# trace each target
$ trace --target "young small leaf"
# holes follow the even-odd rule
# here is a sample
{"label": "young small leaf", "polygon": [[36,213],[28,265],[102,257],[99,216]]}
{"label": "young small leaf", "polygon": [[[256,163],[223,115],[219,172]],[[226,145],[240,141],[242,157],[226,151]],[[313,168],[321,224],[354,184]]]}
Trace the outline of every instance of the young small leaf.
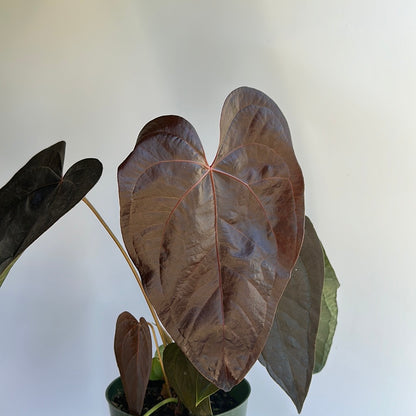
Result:
{"label": "young small leaf", "polygon": [[167,346],[164,352],[163,360],[166,373],[170,383],[180,399],[192,414],[199,416],[208,416],[212,414],[209,396],[219,389],[208,381],[200,374],[186,357],[180,349],[177,344],[173,343]]}
{"label": "young small leaf", "polygon": [[318,328],[324,273],[324,264],[321,244],[310,220],[306,216],[305,221],[305,236],[299,258],[292,272],[292,276],[278,306],[270,335],[260,356],[259,360],[267,369],[272,378],[286,391],[300,412],[309,388],[314,365],[315,343]]}
{"label": "young small leaf", "polygon": [[[152,365],[151,372],[149,378],[149,379],[153,381],[160,380],[164,380],[164,377],[161,365],[159,358],[159,356],[156,351],[152,360]],[[159,349],[159,353],[163,362],[163,353],[165,348],[164,345],[162,345],[158,347]]]}
{"label": "young small leaf", "polygon": [[323,249],[325,265],[325,273],[324,284],[321,303],[321,312],[316,342],[314,373],[320,372],[325,365],[332,343],[337,323],[338,310],[336,297],[337,295],[337,290],[340,285],[337,279],[335,272],[328,259],[324,249]]}
{"label": "young small leaf", "polygon": [[130,413],[139,416],[141,412],[151,369],[152,357],[152,346],[150,330],[145,319],[141,317],[139,322],[128,312],[124,312],[119,315],[117,322],[114,343],[114,347],[117,363],[120,373],[122,383]]}
{"label": "young small leaf", "polygon": [[96,159],[85,159],[78,162],[71,167],[62,178],[62,173],[65,149],[65,142],[61,141],[43,150],[29,160],[26,165],[21,168],[0,191],[0,287],[11,267],[24,250],[59,219],[79,202],[97,182],[102,172],[102,164]]}

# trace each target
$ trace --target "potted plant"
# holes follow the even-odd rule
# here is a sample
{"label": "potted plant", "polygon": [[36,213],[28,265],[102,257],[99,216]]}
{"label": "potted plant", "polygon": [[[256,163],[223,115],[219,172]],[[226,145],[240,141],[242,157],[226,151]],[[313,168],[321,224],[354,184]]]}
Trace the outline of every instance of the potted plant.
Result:
{"label": "potted plant", "polygon": [[[65,176],[50,192],[45,194],[45,179],[41,174],[39,184],[31,188],[30,197],[19,178],[28,176],[35,163],[31,160],[0,192],[1,209],[0,246],[0,284],[23,249],[53,222],[42,219],[40,225],[32,226],[52,209],[55,220],[74,205],[62,201],[83,199],[107,229],[129,263],[151,312],[153,324],[142,317],[138,321],[128,312],[121,313],[116,324],[114,347],[121,378],[110,385],[106,392],[112,415],[189,414],[204,416],[212,414],[212,403],[237,399],[237,410],[215,409],[214,414],[234,415],[244,411],[250,389],[244,378],[257,359],[265,366],[271,376],[289,395],[300,413],[313,374],[325,365],[337,320],[336,291],[339,283],[310,221],[304,214],[304,186],[302,173],[295,156],[287,123],[277,105],[263,92],[242,86],[227,97],[221,113],[219,150],[213,163],[208,165],[199,138],[191,124],[179,116],[162,116],[150,122],[141,130],[133,151],[120,166],[118,172],[121,229],[127,253],[95,209],[84,196],[102,172],[99,162],[90,159],[76,170],[79,189],[72,200],[62,192]],[[25,243],[15,244],[12,225],[25,233],[29,226],[39,231],[24,238]],[[42,166],[51,162],[52,146],[41,159]],[[36,202],[28,213],[25,208],[29,199]],[[94,172],[94,181],[85,177],[88,171]],[[158,403],[147,400],[152,393]],[[66,206],[56,212],[54,206]]]}

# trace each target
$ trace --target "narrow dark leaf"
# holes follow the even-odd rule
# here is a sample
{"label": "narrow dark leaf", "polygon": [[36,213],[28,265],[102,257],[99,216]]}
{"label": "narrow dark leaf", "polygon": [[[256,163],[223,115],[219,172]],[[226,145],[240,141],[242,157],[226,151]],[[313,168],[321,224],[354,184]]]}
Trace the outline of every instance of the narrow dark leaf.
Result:
{"label": "narrow dark leaf", "polygon": [[208,416],[212,414],[209,397],[219,389],[203,377],[195,368],[176,344],[172,343],[166,347],[163,358],[164,366],[170,384],[180,399],[191,413],[198,416]]}
{"label": "narrow dark leaf", "polygon": [[324,249],[325,273],[321,304],[321,313],[316,341],[315,360],[314,373],[320,372],[325,365],[332,343],[337,323],[338,310],[336,297],[337,295],[337,290],[340,285],[337,279],[335,272],[330,263]]}
{"label": "narrow dark leaf", "polygon": [[65,142],[61,141],[35,155],[26,165],[22,167],[0,191],[0,287],[17,257],[32,243],[61,217],[77,204],[96,183],[102,174],[102,164],[96,159],[85,159],[78,162],[71,167],[62,178],[62,173],[65,149]]}
{"label": "narrow dark leaf", "polygon": [[134,415],[140,415],[141,413],[152,364],[152,347],[150,331],[147,323],[144,318],[140,318],[139,323],[129,312],[124,312],[119,315],[116,326],[114,345],[117,364],[119,369],[122,383],[130,413]]}
{"label": "narrow dark leaf", "polygon": [[267,369],[272,378],[286,391],[300,412],[308,391],[314,366],[315,343],[318,327],[324,275],[324,262],[321,244],[309,218],[305,218],[305,236],[299,258],[293,270],[291,278],[277,308],[276,314],[270,334],[259,360]]}
{"label": "narrow dark leaf", "polygon": [[226,100],[221,114],[220,143],[216,158],[211,167],[207,163],[199,137],[190,123],[178,116],[164,116],[151,121],[141,130],[134,150],[119,168],[118,176],[123,239],[130,256],[140,272],[146,290],[165,328],[199,372],[221,389],[228,391],[242,379],[257,359],[267,338],[278,302],[285,288],[298,255],[303,237],[304,211],[302,174],[295,157],[286,121],[275,103],[260,91],[243,87],[232,92]]}

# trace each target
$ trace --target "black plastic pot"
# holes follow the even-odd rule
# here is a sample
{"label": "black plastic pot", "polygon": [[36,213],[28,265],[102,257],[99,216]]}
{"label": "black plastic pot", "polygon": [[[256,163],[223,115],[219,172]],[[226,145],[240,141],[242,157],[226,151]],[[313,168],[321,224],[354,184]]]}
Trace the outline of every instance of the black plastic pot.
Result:
{"label": "black plastic pot", "polygon": [[[217,416],[246,416],[248,398],[250,394],[251,390],[249,383],[245,379],[226,394],[228,394],[238,402],[237,406],[230,410],[216,415]],[[107,400],[109,404],[110,412],[110,416],[132,416],[127,413],[119,409],[113,405],[113,398],[118,395],[123,391],[122,383],[120,378],[116,378],[107,388],[105,394]]]}

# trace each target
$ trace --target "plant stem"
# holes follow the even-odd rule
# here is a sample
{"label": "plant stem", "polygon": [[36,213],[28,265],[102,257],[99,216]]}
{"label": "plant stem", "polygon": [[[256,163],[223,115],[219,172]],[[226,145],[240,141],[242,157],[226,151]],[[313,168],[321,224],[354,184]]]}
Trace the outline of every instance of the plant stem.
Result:
{"label": "plant stem", "polygon": [[134,265],[130,259],[127,253],[117,238],[102,217],[88,199],[85,196],[82,200],[90,209],[94,214],[99,221],[115,243],[119,249],[123,256],[127,262],[140,288],[158,329],[158,331],[165,346],[163,334],[163,330],[159,321],[156,313],[145,291],[139,275]]}
{"label": "plant stem", "polygon": [[175,398],[168,398],[160,402],[153,407],[142,416],[149,416],[161,407],[166,404],[171,403],[177,403],[179,399]]}
{"label": "plant stem", "polygon": [[147,323],[150,328],[152,332],[156,347],[156,353],[157,353],[161,368],[166,386],[169,396],[172,397],[170,389],[170,387],[167,376],[165,372],[163,361],[160,353],[158,345],[158,341],[156,335],[153,325],[151,323],[147,322]]}

